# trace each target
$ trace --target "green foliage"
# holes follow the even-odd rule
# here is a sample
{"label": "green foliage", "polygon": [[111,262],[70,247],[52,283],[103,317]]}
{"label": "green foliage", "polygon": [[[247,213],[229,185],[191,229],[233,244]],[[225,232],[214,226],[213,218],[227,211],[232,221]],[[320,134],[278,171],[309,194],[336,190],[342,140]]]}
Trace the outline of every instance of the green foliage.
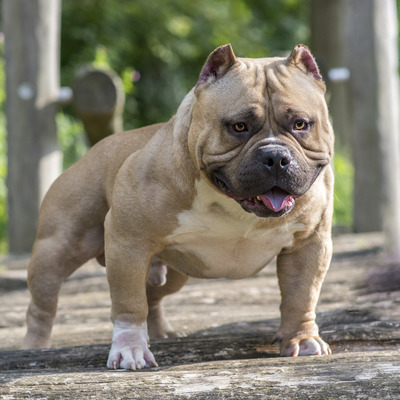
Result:
{"label": "green foliage", "polygon": [[[169,119],[185,95],[196,83],[201,66],[210,52],[218,46],[231,42],[236,55],[246,57],[263,57],[281,54],[291,50],[296,43],[309,43],[309,29],[308,24],[309,0],[204,0],[200,1],[184,0],[82,0],[80,1],[62,1],[61,58],[61,83],[65,86],[72,86],[77,68],[88,63],[101,68],[112,68],[121,76],[126,94],[126,101],[124,119],[126,129],[137,127]],[[335,195],[335,224],[351,225],[353,167],[344,155],[337,153],[334,161],[336,174]],[[69,112],[62,112],[57,116],[58,136],[64,155],[64,169],[83,156],[87,149],[82,126]],[[7,167],[5,118],[2,112],[5,96],[3,58],[3,43],[0,44],[0,252],[5,249],[7,215],[6,210],[6,171]]]}
{"label": "green foliage", "polygon": [[[215,47],[230,42],[238,56],[260,57],[287,51],[300,42],[307,43],[309,38],[308,21],[309,1],[299,0],[170,0],[158,1],[138,0],[134,1],[120,0],[83,0],[79,2],[67,1],[62,2],[62,42],[61,63],[63,85],[70,85],[73,80],[74,72],[79,65],[90,63],[99,58],[99,47],[101,56],[123,79],[127,93],[124,120],[127,129],[169,119],[186,93],[195,85],[201,67],[207,56]],[[140,76],[140,80],[129,84],[129,71],[131,76]]]}
{"label": "green foliage", "polygon": [[[210,52],[219,45],[231,43],[237,56],[262,57],[279,54],[290,50],[297,43],[309,43],[309,27],[308,23],[309,1],[299,0],[206,0],[202,1],[180,0],[151,1],[145,0],[128,1],[123,0],[86,0],[79,2],[63,2],[62,25],[62,83],[68,86],[73,79],[73,72],[78,65],[92,62],[103,67],[110,67],[117,71],[122,78],[126,94],[126,103],[124,119],[126,129],[140,126],[169,119],[184,96],[195,84],[202,65]],[[352,217],[352,166],[344,155],[338,153],[335,158],[336,181],[335,190],[335,224],[350,226]],[[140,80],[133,82],[131,78],[140,74]]]}
{"label": "green foliage", "polygon": [[335,176],[334,199],[334,225],[340,225],[350,227],[352,226],[353,206],[353,186],[354,168],[350,161],[350,157],[344,152],[337,151],[334,157],[334,170]]}
{"label": "green foliage", "polygon": [[67,168],[77,161],[87,152],[88,146],[84,135],[82,123],[78,121],[69,115],[62,112],[58,113],[56,121],[58,140],[60,147],[63,153],[63,169]]}

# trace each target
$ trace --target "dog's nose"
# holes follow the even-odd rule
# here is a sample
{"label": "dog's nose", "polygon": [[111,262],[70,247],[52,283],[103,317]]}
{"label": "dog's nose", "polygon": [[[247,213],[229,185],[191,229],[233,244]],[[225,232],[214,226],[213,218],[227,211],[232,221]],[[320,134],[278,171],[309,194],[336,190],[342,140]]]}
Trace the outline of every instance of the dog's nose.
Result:
{"label": "dog's nose", "polygon": [[290,164],[292,160],[291,154],[285,147],[281,146],[267,146],[261,149],[260,157],[262,162],[269,173],[276,176],[286,171]]}

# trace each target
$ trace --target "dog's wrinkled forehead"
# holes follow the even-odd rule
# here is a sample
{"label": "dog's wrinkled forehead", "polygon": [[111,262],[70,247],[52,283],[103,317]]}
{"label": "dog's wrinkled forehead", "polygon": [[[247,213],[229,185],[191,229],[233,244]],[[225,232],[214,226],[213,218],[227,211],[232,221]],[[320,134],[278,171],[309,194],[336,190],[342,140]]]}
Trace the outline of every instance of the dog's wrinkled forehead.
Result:
{"label": "dog's wrinkled forehead", "polygon": [[221,98],[221,103],[224,103],[223,99],[232,106],[238,101],[242,107],[246,102],[250,105],[258,105],[265,109],[268,103],[272,102],[277,106],[280,102],[287,103],[288,108],[298,107],[299,106],[312,109],[318,107],[321,102],[325,102],[324,96],[324,92],[316,81],[309,76],[298,69],[286,64],[285,59],[238,59],[238,64],[221,79],[221,86],[225,86],[223,91],[219,87],[215,87],[215,95]]}
{"label": "dog's wrinkled forehead", "polygon": [[316,63],[308,49],[303,45],[296,46],[292,53],[286,58],[262,58],[258,59],[244,58],[235,58],[230,45],[220,47],[210,55],[201,73],[199,81],[196,87],[196,94],[200,97],[205,96],[208,103],[213,103],[222,107],[221,112],[235,111],[236,106],[241,107],[246,103],[250,108],[259,107],[264,109],[269,101],[287,103],[288,108],[296,108],[296,104],[300,104],[304,107],[312,109],[317,107],[324,103],[325,86],[323,82]]}
{"label": "dog's wrinkled forehead", "polygon": [[[227,45],[215,50],[207,60],[194,91],[196,99],[193,103],[192,116],[192,129],[195,133],[189,143],[198,143],[200,137],[208,137],[203,145],[209,149],[216,146],[223,140],[231,140],[234,147],[240,142],[244,151],[258,141],[273,136],[285,141],[298,148],[306,148],[312,153],[333,154],[333,132],[329,120],[328,110],[325,99],[325,87],[315,61],[307,47],[298,44],[287,58],[238,58],[234,55],[231,47]],[[302,135],[293,134],[293,124],[297,121],[304,122],[310,129]],[[231,134],[237,123],[241,124],[251,132],[261,132],[256,135],[241,135]],[[204,133],[213,131],[213,135]]]}

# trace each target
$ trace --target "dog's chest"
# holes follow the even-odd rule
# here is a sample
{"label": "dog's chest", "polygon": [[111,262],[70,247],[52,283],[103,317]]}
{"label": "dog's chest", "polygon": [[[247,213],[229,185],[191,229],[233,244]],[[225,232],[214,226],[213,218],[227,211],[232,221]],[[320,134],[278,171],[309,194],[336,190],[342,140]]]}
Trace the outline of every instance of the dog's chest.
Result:
{"label": "dog's chest", "polygon": [[181,254],[182,262],[177,259],[177,255],[173,257],[176,261],[174,266],[183,273],[196,277],[207,278],[242,278],[253,275],[269,263],[283,248],[292,245],[294,232],[304,229],[302,224],[278,224],[273,228],[269,228],[261,223],[262,219],[246,212],[233,200],[217,192],[206,181],[200,180],[196,183],[197,194],[190,209],[183,212],[178,216],[179,226],[167,238],[166,254],[177,251]]}

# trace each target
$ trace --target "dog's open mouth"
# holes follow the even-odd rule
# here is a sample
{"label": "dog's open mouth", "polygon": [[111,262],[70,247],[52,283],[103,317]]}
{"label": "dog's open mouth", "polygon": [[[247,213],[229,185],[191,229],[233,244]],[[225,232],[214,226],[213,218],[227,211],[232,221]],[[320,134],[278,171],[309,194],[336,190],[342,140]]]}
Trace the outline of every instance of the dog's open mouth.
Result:
{"label": "dog's open mouth", "polygon": [[222,180],[216,178],[216,182],[219,188],[227,195],[241,204],[246,211],[255,213],[257,215],[265,217],[268,216],[280,216],[290,211],[295,206],[295,196],[276,186],[267,191],[266,192],[251,198],[241,197],[232,192]]}
{"label": "dog's open mouth", "polygon": [[269,209],[272,211],[277,212],[289,207],[292,208],[295,202],[294,197],[287,192],[283,190],[278,187],[275,187],[263,194],[251,199],[246,199],[246,201],[256,202],[260,203],[261,202]]}

